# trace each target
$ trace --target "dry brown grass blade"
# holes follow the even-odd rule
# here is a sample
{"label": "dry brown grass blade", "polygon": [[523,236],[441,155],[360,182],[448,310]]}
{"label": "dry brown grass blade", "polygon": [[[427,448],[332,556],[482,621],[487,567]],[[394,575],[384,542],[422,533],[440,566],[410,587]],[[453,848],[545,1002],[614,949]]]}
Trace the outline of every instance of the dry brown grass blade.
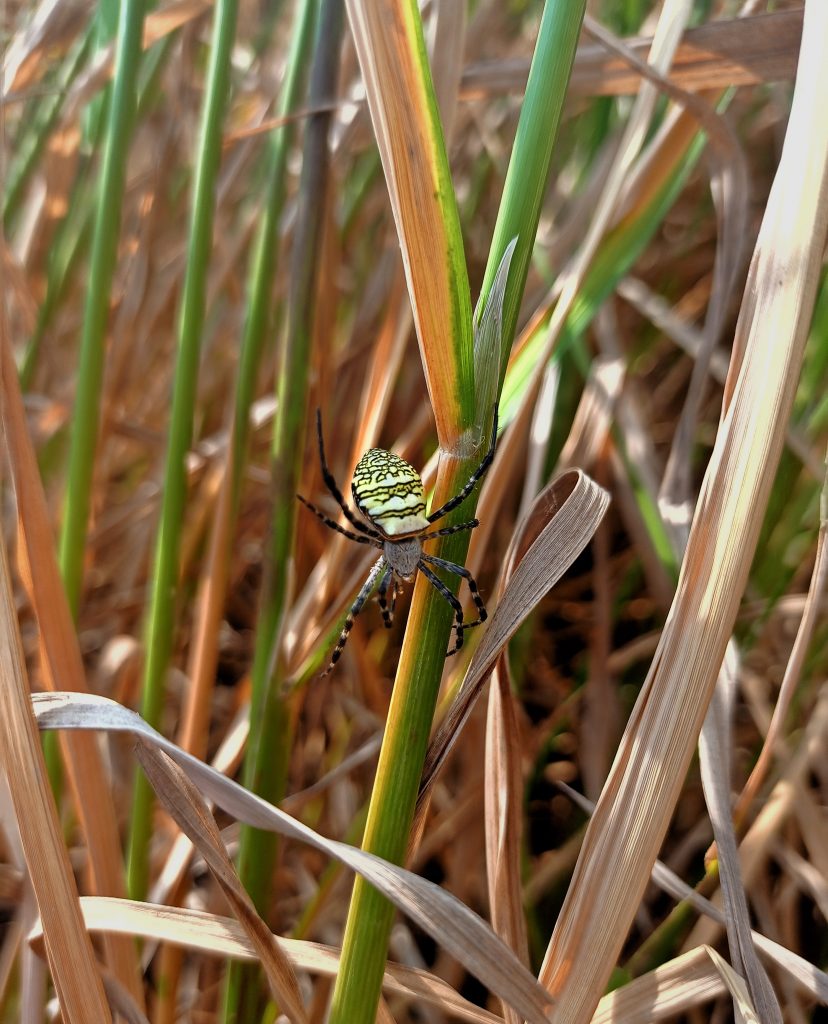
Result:
{"label": "dry brown grass blade", "polygon": [[[825,763],[828,756],[828,686],[822,685],[799,745],[785,763],[780,777],[740,845],[740,863],[745,886],[751,889],[761,866],[772,853],[776,837],[796,812],[804,781],[817,765]],[[721,923],[705,920],[698,922],[687,942],[691,945],[716,941]]]}
{"label": "dry brown grass blade", "polygon": [[703,485],[672,610],[652,666],[590,826],[579,862],[546,956],[541,978],[559,1000],[558,1019],[587,1021],[602,992],[639,901],[680,790],[735,619],[781,447],[801,362],[821,264],[828,216],[828,121],[815,122],[812,114],[828,91],[828,66],[824,59],[824,40],[828,35],[828,6],[817,1],[806,6],[803,46],[785,144],[754,255],[734,348],[745,353]]}
{"label": "dry brown grass blade", "polygon": [[[501,657],[493,673],[489,697],[486,732],[485,779],[485,817],[486,861],[490,914],[493,929],[527,965],[529,959],[521,877],[521,865],[523,822],[523,792],[521,770],[521,756],[516,711],[505,657]],[[519,1016],[508,1006],[503,1006],[506,1024],[521,1024]]]}
{"label": "dry brown grass blade", "polygon": [[[57,565],[46,500],[26,420],[16,367],[9,345],[2,339],[0,355],[2,366],[2,416],[18,512],[18,534],[17,557],[20,573],[38,623],[43,676],[49,688],[86,691],[86,681],[77,638]],[[121,850],[114,805],[100,751],[93,737],[63,737],[61,743],[74,807],[85,836],[94,892],[115,896],[125,895]],[[135,948],[129,941],[117,940],[106,944],[107,960],[115,975],[142,1008],[144,1004]]]}
{"label": "dry brown grass blade", "polygon": [[165,754],[144,740],[136,745],[136,754],[156,794],[197,848],[250,940],[270,984],[274,998],[291,1020],[303,1024],[308,1021],[298,983],[291,964],[284,954],[275,938],[257,913],[251,899],[241,883],[225,849],[218,829],[200,793],[180,767]]}
{"label": "dry brown grass blade", "polygon": [[714,964],[708,947],[702,946],[682,955],[603,997],[590,1024],[649,1024],[650,1022],[673,1019],[679,1014],[710,1001],[726,991],[726,983]]}
{"label": "dry brown grass blade", "polygon": [[98,1024],[111,1019],[91,943],[82,920],[73,876],[48,782],[37,730],[33,719],[8,565],[5,543],[0,541],[0,760],[8,781],[30,877],[44,925],[47,955],[55,988],[65,1018],[73,1024]]}
{"label": "dry brown grass blade", "polygon": [[357,872],[430,935],[494,993],[518,1009],[527,1020],[542,1024],[550,1001],[533,976],[475,913],[445,890],[404,869],[348,845],[325,838],[184,751],[147,725],[138,715],[114,701],[96,695],[67,693],[33,695],[32,703],[41,728],[98,730],[129,733],[156,746],[180,765],[203,794],[241,822],[303,842]]}
{"label": "dry brown grass blade", "polygon": [[[828,1005],[828,975],[802,957],[754,929],[751,933],[752,941],[765,958],[782,969],[811,997],[824,1005]],[[650,878],[660,889],[678,901],[687,901],[695,910],[720,926],[725,925],[725,916],[721,909],[686,883],[660,860],[656,860]],[[564,783],[559,782],[558,786],[590,816],[594,810],[593,803]],[[701,947],[691,943],[687,952],[694,951]]]}
{"label": "dry brown grass blade", "polygon": [[730,956],[734,968],[745,976],[752,1001],[756,1005],[765,1024],[782,1024],[782,1013],[768,976],[759,961],[752,939],[747,898],[741,877],[735,833],[731,811],[731,750],[730,738],[735,701],[738,661],[735,645],[730,642],[699,739],[699,756],[704,796],[719,851],[719,871],[725,910],[725,918]]}
{"label": "dry brown grass blade", "polygon": [[467,281],[454,281],[466,265],[462,253],[455,250],[461,239],[450,232],[445,209],[456,205],[450,180],[445,180],[432,121],[432,99],[422,76],[417,53],[416,6],[404,0],[381,4],[378,0],[346,0],[348,16],[361,70],[402,253],[423,364],[441,446],[452,451],[465,428],[460,412],[472,378],[471,353],[471,309]]}
{"label": "dry brown grass blade", "polygon": [[[788,81],[795,76],[802,29],[802,9],[794,9],[729,20],[716,20],[685,31],[670,68],[670,82],[687,91],[715,90],[761,82]],[[641,81],[626,61],[596,45],[580,45],[577,51],[569,87],[573,95],[619,95],[635,93]],[[505,92],[523,92],[528,75],[529,61],[523,58],[470,65],[464,72],[461,84],[461,95],[465,99]],[[641,59],[646,59],[652,43],[652,39],[640,38],[625,41],[630,50]]]}
{"label": "dry brown grass blade", "polygon": [[[217,956],[252,961],[257,959],[256,949],[237,921],[198,910],[160,906],[145,903],[96,897],[83,897],[81,907],[87,929],[92,932],[111,932],[152,941],[178,945],[182,948]],[[468,1002],[441,979],[425,971],[388,963],[383,981],[385,993],[431,1004],[453,1019],[476,1024],[499,1024],[501,1018]],[[328,977],[335,977],[339,962],[339,950],[331,946],[280,937],[275,938],[295,969]],[[42,945],[42,926],[39,920],[26,938],[36,949]]]}
{"label": "dry brown grass blade", "polygon": [[427,804],[427,795],[500,654],[521,623],[539,601],[560,578],[589,541],[605,513],[609,503],[608,494],[581,471],[573,470],[559,476],[541,493],[520,534],[514,559],[516,567],[469,665],[461,690],[432,739],[426,757],[415,819],[414,834],[419,832]]}

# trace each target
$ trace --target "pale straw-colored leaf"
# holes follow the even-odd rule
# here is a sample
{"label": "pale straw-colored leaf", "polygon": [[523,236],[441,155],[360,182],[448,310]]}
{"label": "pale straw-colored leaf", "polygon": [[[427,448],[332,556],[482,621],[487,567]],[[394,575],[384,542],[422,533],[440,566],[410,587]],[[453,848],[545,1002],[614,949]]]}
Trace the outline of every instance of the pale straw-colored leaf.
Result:
{"label": "pale straw-colored leaf", "polygon": [[791,653],[788,660],[771,721],[760,754],[740,795],[734,810],[734,818],[738,823],[744,817],[766,777],[776,753],[777,741],[781,734],[791,702],[801,678],[806,656],[821,610],[821,601],[828,579],[828,503],[828,460],[820,504],[820,520],[815,563],[802,616]]}
{"label": "pale straw-colored leaf", "polygon": [[726,991],[725,982],[709,956],[706,947],[697,947],[602,997],[590,1024],[650,1024],[657,1021],[672,1020],[678,1015],[709,1002]]}
{"label": "pale straw-colored leaf", "polygon": [[799,373],[822,260],[828,216],[828,121],[812,116],[828,89],[828,65],[824,58],[824,40],[828,35],[828,4],[807,3],[802,52],[786,138],[753,259],[734,346],[736,363],[730,378],[727,409],[702,488],[673,606],[648,676],[589,827],[578,865],[547,951],[541,977],[559,1001],[559,1018],[574,1022],[588,1020],[602,992],[637,907],[678,796],[735,620],[779,455]]}
{"label": "pale straw-colored leaf", "polygon": [[[94,933],[115,933],[148,940],[155,944],[162,942],[214,956],[253,961],[259,957],[256,948],[238,921],[202,911],[103,897],[82,897],[81,908],[87,929]],[[498,1024],[501,1018],[468,1002],[443,980],[425,971],[388,962],[383,980],[383,988],[387,995],[397,995],[409,1000],[431,1004],[452,1019],[477,1024]],[[276,936],[275,940],[296,970],[333,978],[339,966],[339,950],[330,946]],[[42,942],[42,925],[39,919],[28,935],[28,942],[38,948]]]}
{"label": "pale straw-colored leaf", "polygon": [[735,1019],[738,1024],[759,1024],[767,1019],[758,1015],[752,1003],[745,980],[714,950],[708,947],[707,952],[733,998]]}
{"label": "pale straw-colored leaf", "polygon": [[731,641],[728,645],[722,667],[699,738],[699,752],[703,792],[713,828],[719,856],[719,870],[725,910],[725,919],[731,960],[735,971],[745,976],[752,1001],[765,1024],[782,1024],[782,1013],[767,974],[759,962],[751,936],[750,916],[740,870],[737,845],[730,804],[731,731],[735,701],[738,666],[735,644]]}
{"label": "pale straw-colored leaf", "polygon": [[[766,959],[782,969],[814,999],[828,1006],[828,973],[821,970],[797,954],[759,932],[752,929],[750,936],[753,943]],[[652,882],[678,901],[686,901],[700,913],[721,926],[725,925],[725,915],[719,907],[687,884],[662,861],[656,859],[651,875]],[[556,784],[565,792],[590,816],[594,810],[594,804],[585,797],[561,781]]]}
{"label": "pale straw-colored leaf", "polygon": [[355,871],[421,927],[496,994],[516,1008],[527,1020],[543,1024],[549,999],[528,970],[477,915],[448,892],[406,870],[343,843],[327,839],[176,746],[145,723],[138,715],[108,698],[83,694],[34,694],[32,703],[40,728],[99,730],[130,733],[165,752],[184,770],[203,795],[243,823],[306,843]]}
{"label": "pale straw-colored leaf", "polygon": [[[828,756],[828,684],[820,687],[817,698],[797,747],[785,761],[779,778],[743,839],[739,848],[741,872],[748,891],[755,882],[762,866],[772,854],[776,837],[793,816],[802,800],[803,784],[814,767],[825,763]],[[697,923],[688,940],[690,945],[715,942],[720,925],[708,919]]]}

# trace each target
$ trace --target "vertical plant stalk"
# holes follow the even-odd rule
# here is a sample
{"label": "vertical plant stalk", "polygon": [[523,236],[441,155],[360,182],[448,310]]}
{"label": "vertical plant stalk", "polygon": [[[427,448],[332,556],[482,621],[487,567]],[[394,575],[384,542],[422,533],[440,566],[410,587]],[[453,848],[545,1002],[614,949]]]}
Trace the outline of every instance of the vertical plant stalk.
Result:
{"label": "vertical plant stalk", "polygon": [[134,118],[145,5],[144,0],[122,0],[119,13],[115,71],[101,174],[84,315],[79,367],[69,460],[66,501],[59,546],[59,562],[72,615],[77,616],[82,580],[89,507],[98,431],[105,342],[109,313],[111,284],[117,260],[117,250],[129,144]]}
{"label": "vertical plant stalk", "polygon": [[552,155],[586,6],[586,0],[546,0],[528,79],[480,296],[480,308],[484,305],[494,282],[501,257],[512,238],[517,238],[502,314],[504,346],[501,379],[505,373],[507,359],[515,332],[548,178]]}
{"label": "vertical plant stalk", "polygon": [[[266,338],[274,320],[271,304],[271,291],[277,263],[278,226],[284,203],[287,157],[295,135],[295,124],[289,120],[271,135],[267,160],[267,190],[263,216],[254,242],[249,279],[247,311],[242,340],[228,463],[221,487],[210,544],[209,577],[197,602],[198,614],[193,643],[194,655],[189,674],[191,684],[180,743],[190,751],[203,757],[202,739],[206,734],[209,717],[210,692],[215,677],[218,629],[222,612],[227,578],[227,552],[237,516],[249,433],[250,412],[256,379]],[[297,12],[279,110],[280,117],[287,117],[301,98],[315,22],[316,4],[311,0],[304,0]]]}
{"label": "vertical plant stalk", "polygon": [[[235,32],[238,0],[218,0],[216,11],[195,175],[187,265],[178,331],[178,347],[161,513],[153,571],[151,600],[145,634],[145,659],[142,686],[142,714],[146,721],[157,727],[164,698],[164,682],[171,655],[174,623],[175,587],[178,569],[180,540],[186,494],[185,459],[191,443],[201,336],[205,319],[206,283],[212,245],[215,185],[221,156],[222,124],[230,83],[230,58]],[[128,885],[131,898],[144,899],[148,880],[148,846],[151,823],[152,791],[142,773],[136,774],[129,850]]]}
{"label": "vertical plant stalk", "polygon": [[[399,864],[404,858],[443,667],[451,620],[450,610],[421,576],[416,584],[395,683],[362,848]],[[511,314],[503,310],[500,356],[501,375],[510,348],[547,179],[552,148],[574,53],[584,4],[548,2],[530,76],[531,91],[521,117],[510,169],[510,184],[502,200],[499,229],[492,244],[489,265],[492,271],[478,308],[484,310],[503,257],[515,235],[518,239],[513,261],[522,250],[522,273],[510,272],[506,294]],[[393,914],[391,905],[359,878],[355,882],[343,945],[343,953],[333,997],[330,1024],[373,1024]],[[440,462],[433,504],[435,508],[463,486],[477,462],[476,458],[444,459]],[[468,551],[468,534],[440,538],[436,546],[438,556],[462,563]],[[447,524],[472,516],[476,497],[472,496],[454,516],[447,517]],[[478,455],[488,441],[491,410],[480,408],[482,440]],[[549,75],[562,70],[555,93],[549,87]],[[456,207],[443,208],[443,216],[456,216]],[[474,407],[478,394],[472,392],[467,398]],[[485,391],[487,384],[481,379],[476,387]],[[541,148],[543,156],[531,159]]]}
{"label": "vertical plant stalk", "polygon": [[[286,322],[281,346],[271,463],[274,500],[269,548],[254,651],[250,729],[243,774],[244,786],[274,803],[284,792],[289,748],[289,709],[283,688],[284,676],[280,653],[282,627],[289,600],[297,505],[296,498],[303,462],[309,368],[322,237],[326,217],[329,168],[328,135],[331,113],[313,114],[306,127],[297,222],[291,266]],[[325,0],[320,11],[308,100],[311,108],[325,105],[336,93],[344,17],[343,0]],[[265,912],[277,846],[275,834],[244,826],[242,830],[239,860],[239,874],[259,913]],[[256,1012],[258,986],[240,982],[251,974],[234,966],[230,972],[225,1002],[225,1020],[248,1019]]]}

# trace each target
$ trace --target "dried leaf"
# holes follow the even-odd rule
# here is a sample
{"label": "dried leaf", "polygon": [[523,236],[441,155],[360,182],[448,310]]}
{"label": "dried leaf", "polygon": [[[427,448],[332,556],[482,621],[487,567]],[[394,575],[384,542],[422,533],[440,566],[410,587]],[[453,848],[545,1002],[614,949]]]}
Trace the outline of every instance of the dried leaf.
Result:
{"label": "dried leaf", "polygon": [[479,917],[449,893],[418,876],[350,846],[323,837],[176,746],[147,725],[137,714],[106,698],[84,694],[36,694],[31,699],[40,728],[87,729],[130,733],[156,746],[174,760],[207,797],[242,822],[304,842],[354,870],[419,925],[498,996],[513,1005],[528,1021],[544,1024],[549,1000],[537,981]]}
{"label": "dried leaf", "polygon": [[580,470],[572,470],[560,476],[538,497],[526,523],[519,533],[519,547],[512,557],[516,567],[469,665],[464,681],[458,695],[432,739],[427,753],[420,790],[414,832],[418,833],[426,805],[426,798],[437,774],[456,740],[501,652],[529,613],[561,577],[587,544],[604,515],[609,503],[608,494]]}

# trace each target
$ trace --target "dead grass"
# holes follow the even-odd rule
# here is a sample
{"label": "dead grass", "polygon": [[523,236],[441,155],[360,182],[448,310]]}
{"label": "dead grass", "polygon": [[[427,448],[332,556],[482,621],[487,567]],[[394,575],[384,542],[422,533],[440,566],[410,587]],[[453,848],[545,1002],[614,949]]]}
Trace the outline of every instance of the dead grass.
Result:
{"label": "dead grass", "polygon": [[[477,511],[481,522],[467,561],[497,619],[446,666],[440,710],[452,756],[434,760],[409,866],[490,922],[513,952],[515,1010],[498,1000],[497,953],[481,932],[461,957],[465,910],[390,872],[387,888],[421,909],[396,924],[379,1021],[519,1021],[544,1008],[530,970],[557,998],[560,1020],[635,1020],[730,1020],[735,998],[748,1020],[818,1021],[828,999],[826,699],[819,493],[826,440],[825,122],[816,97],[827,95],[824,0],[808,0],[813,29],[799,58],[801,3],[718,26],[712,17],[682,36],[682,4],[665,4],[656,71],[696,98],[649,134],[659,86],[629,105],[640,78],[625,56],[583,38],[512,357],[536,353],[508,413],[510,424]],[[104,53],[73,82],[2,245],[2,280],[9,332],[3,338],[4,532],[15,587],[3,649],[3,784],[0,788],[0,1018],[34,1020],[50,998],[43,956],[67,1020],[103,1020],[103,993],[94,968],[95,949],[105,963],[108,998],[155,1021],[218,1020],[226,958],[257,956],[291,1020],[322,1020],[338,958],[351,881],[328,839],[358,846],[404,626],[386,632],[373,605],[357,621],[335,675],[316,678],[367,567],[361,551],[300,514],[281,652],[290,686],[289,814],[326,839],[283,843],[264,929],[231,872],[239,815],[256,809],[183,765],[203,796],[218,802],[218,832],[194,794],[175,819],[159,807],[153,820],[151,900],[169,911],[124,902],[121,852],[136,761],[133,743],[94,701],[95,695],[137,708],[142,629],[158,512],[186,241],[190,173],[203,86],[209,5],[184,0],[152,13],[144,41],[169,40],[169,54],[135,126],[113,294],[82,603],[74,630],[51,552],[59,523],[86,282],[84,232],[98,155],[85,112],[111,73]],[[237,521],[229,519],[226,467],[251,239],[261,211],[261,159],[286,54],[290,19],[280,16],[256,57],[261,9],[242,5],[219,185],[177,601],[175,648],[161,731],[229,776],[236,774],[246,739],[250,667],[271,504],[269,454],[276,361],[271,345],[259,370]],[[294,400],[323,410],[329,459],[342,485],[366,447],[391,446],[435,479],[435,433],[392,212],[358,78],[355,50],[347,32],[335,125],[309,393]],[[444,118],[454,116],[449,149],[473,302],[483,273],[541,4],[482,3],[466,25],[450,24],[434,68]],[[32,7],[7,6],[5,180],[62,58],[86,22],[44,2],[42,28],[31,29]],[[704,99],[709,111],[725,85],[738,85],[709,164],[698,163],[637,259],[578,337],[566,323],[608,242],[635,223],[664,182],[676,181]],[[506,580],[543,528],[569,530],[559,491],[538,492],[561,469],[578,465],[613,497],[599,533],[550,593],[552,542],[512,609]],[[69,731],[62,746],[65,779],[55,815],[24,695],[26,669],[31,690],[88,691],[61,711],[63,725],[111,728],[104,748],[89,733]],[[296,213],[300,147],[292,156],[273,305],[284,299]],[[480,679],[496,664],[488,702],[447,711],[470,665]],[[695,760],[697,736],[714,686],[727,696],[714,739]],[[317,501],[324,489],[309,432],[301,492]],[[22,397],[12,367],[39,331],[38,359]],[[558,785],[565,782],[598,802],[593,823]],[[728,919],[699,916],[700,895],[720,905],[722,878]],[[656,855],[678,880],[647,883]],[[607,25],[620,4],[589,5]],[[409,282],[429,254],[407,253]],[[141,978],[131,938],[143,937]],[[401,595],[396,619],[405,622],[410,594]],[[710,773],[727,810],[717,816]],[[552,314],[535,348],[531,329]]]}

